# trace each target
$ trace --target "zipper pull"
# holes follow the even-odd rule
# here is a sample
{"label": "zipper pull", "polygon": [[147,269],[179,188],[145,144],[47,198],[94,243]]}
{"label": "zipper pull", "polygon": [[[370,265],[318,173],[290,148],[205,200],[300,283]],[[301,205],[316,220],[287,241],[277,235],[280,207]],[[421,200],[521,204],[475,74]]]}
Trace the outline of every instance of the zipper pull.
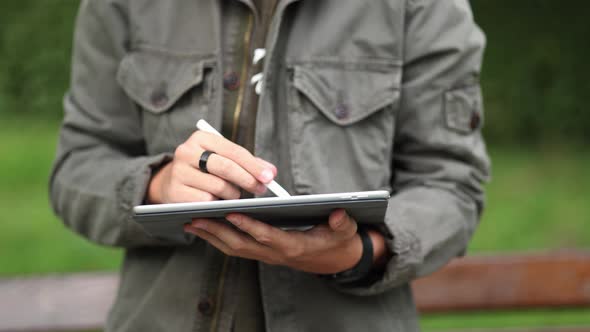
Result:
{"label": "zipper pull", "polygon": [[[256,74],[251,78],[250,83],[255,86],[255,90],[256,94],[260,96],[263,90],[264,73],[262,72],[257,74]],[[263,48],[258,48],[254,50],[254,51],[252,63],[255,65],[259,64],[264,58],[266,55],[266,50]]]}
{"label": "zipper pull", "polygon": [[250,83],[253,85],[255,85],[255,91],[257,95],[261,95],[263,88],[264,78],[264,74],[262,73],[258,73],[251,78]]}
{"label": "zipper pull", "polygon": [[257,65],[266,55],[266,49],[262,48],[258,48],[254,50],[253,61],[252,60],[253,65]]}

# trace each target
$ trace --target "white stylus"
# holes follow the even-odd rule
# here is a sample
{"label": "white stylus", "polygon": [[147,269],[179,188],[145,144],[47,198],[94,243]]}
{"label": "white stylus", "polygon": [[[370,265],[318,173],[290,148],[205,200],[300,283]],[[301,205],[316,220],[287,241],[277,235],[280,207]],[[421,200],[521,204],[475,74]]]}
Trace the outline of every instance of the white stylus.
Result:
{"label": "white stylus", "polygon": [[[283,187],[273,180],[271,183],[265,184],[268,189],[272,192],[278,197],[287,197],[291,196]],[[196,127],[200,130],[214,134],[223,137],[218,131],[207,122],[202,119],[197,122]]]}

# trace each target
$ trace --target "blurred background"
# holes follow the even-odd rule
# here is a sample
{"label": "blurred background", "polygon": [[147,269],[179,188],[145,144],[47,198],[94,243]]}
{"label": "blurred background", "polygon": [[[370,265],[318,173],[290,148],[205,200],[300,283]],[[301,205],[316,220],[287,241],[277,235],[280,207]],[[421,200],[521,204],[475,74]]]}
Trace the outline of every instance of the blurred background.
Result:
{"label": "blurred background", "polygon": [[[590,2],[572,0],[565,2],[553,0],[473,0],[472,4],[477,21],[489,37],[482,79],[486,110],[485,133],[493,161],[493,180],[488,186],[488,207],[468,253],[523,252],[541,250],[590,249],[590,148],[587,143],[590,136],[590,112],[587,105],[590,97],[590,25],[587,15],[590,11]],[[83,271],[107,270],[116,271],[121,261],[121,251],[91,244],[67,230],[53,214],[48,203],[47,187],[49,170],[54,154],[59,124],[62,114],[61,100],[68,83],[72,33],[78,1],[50,0],[1,1],[0,10],[0,277],[9,277]],[[579,324],[590,325],[590,309],[564,309],[563,310],[464,314],[460,315],[428,315],[421,320],[426,331],[453,328]]]}

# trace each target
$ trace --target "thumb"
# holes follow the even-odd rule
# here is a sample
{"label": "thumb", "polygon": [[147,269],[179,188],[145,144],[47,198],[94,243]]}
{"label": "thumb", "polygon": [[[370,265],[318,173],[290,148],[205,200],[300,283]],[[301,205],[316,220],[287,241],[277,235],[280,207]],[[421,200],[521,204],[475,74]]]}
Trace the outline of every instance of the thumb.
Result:
{"label": "thumb", "polygon": [[343,209],[339,209],[332,212],[329,218],[328,222],[331,229],[335,232],[343,234],[345,236],[351,236],[355,234],[357,230],[357,224],[355,220],[349,216],[347,212]]}

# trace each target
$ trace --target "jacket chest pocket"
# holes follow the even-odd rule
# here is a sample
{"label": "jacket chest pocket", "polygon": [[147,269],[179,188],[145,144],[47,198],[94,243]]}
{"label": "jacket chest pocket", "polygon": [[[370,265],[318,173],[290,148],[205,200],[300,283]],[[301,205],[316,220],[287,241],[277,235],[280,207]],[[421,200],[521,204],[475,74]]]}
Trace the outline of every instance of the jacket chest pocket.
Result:
{"label": "jacket chest pocket", "polygon": [[297,64],[287,66],[292,74],[288,87],[288,123],[290,143],[290,157],[295,189],[297,193],[302,194],[371,190],[383,189],[390,190],[391,167],[395,122],[395,111],[398,107],[400,94],[399,89],[400,67],[380,65],[337,65],[325,64],[317,65]]}
{"label": "jacket chest pocket", "polygon": [[201,118],[206,118],[214,97],[213,82],[215,76],[214,63],[214,58],[206,58],[196,55],[178,55],[152,51],[141,51],[128,54],[120,64],[116,79],[126,93],[141,110],[142,127],[147,147],[149,153],[169,152],[188,138],[195,129],[196,122]]}

